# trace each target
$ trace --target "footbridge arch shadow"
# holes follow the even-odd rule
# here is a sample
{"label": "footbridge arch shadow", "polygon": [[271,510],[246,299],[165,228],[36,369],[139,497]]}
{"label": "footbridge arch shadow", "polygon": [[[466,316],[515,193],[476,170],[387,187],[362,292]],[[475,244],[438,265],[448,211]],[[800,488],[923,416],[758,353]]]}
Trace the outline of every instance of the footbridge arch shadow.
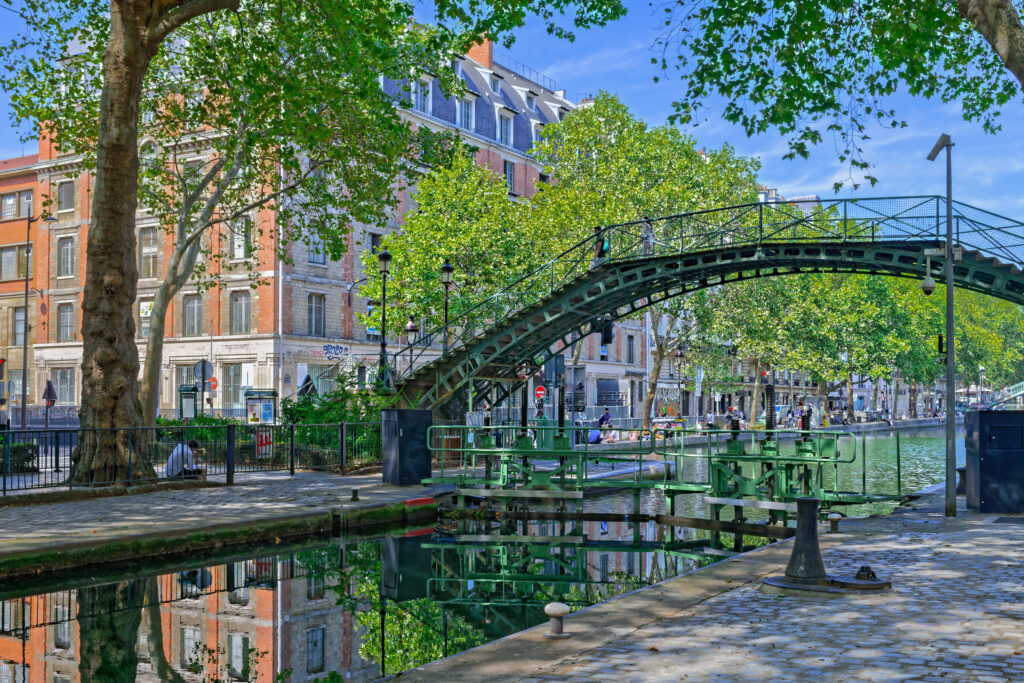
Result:
{"label": "footbridge arch shadow", "polygon": [[[599,233],[611,243],[611,252],[604,259],[594,259],[594,238],[584,240],[449,323],[449,350],[443,354],[424,345],[401,348],[393,355],[393,369],[404,361],[406,370],[395,381],[409,405],[435,409],[470,381],[484,389],[495,383],[509,391],[554,354],[552,347],[593,331],[595,318],[615,320],[636,314],[654,303],[709,287],[756,278],[809,273],[856,273],[921,279],[927,274],[942,282],[943,258],[933,256],[929,273],[925,251],[945,246],[945,201],[936,196],[873,199],[760,203],[696,212],[605,227]],[[1024,304],[1024,224],[969,205],[954,203],[954,246],[960,257],[953,267],[956,286]],[[428,335],[441,340],[445,331],[436,329]]]}

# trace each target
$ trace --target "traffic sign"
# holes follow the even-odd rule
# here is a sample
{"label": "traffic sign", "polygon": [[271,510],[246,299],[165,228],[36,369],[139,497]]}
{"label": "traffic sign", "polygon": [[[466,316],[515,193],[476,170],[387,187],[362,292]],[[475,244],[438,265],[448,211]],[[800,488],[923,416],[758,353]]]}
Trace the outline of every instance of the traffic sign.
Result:
{"label": "traffic sign", "polygon": [[212,376],[209,380],[209,388],[212,390],[216,390],[218,386],[218,382],[216,378]]}
{"label": "traffic sign", "polygon": [[541,400],[545,399],[546,395],[546,388],[542,385],[535,388],[535,394],[536,398]]}
{"label": "traffic sign", "polygon": [[42,398],[44,399],[46,407],[50,407],[54,405],[57,398],[57,395],[51,380],[47,380],[46,386]]}
{"label": "traffic sign", "polygon": [[198,382],[203,382],[212,377],[213,373],[213,366],[209,361],[204,359],[196,363],[194,367],[194,371],[195,377]]}

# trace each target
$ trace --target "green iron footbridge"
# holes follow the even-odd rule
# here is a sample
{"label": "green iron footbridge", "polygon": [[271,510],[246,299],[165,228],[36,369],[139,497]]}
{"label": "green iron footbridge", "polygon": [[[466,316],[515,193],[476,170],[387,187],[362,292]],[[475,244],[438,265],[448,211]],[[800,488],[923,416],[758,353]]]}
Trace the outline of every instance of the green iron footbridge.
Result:
{"label": "green iron footbridge", "polygon": [[[941,282],[942,258],[927,259],[924,251],[945,246],[945,200],[937,195],[745,204],[601,227],[600,234],[612,244],[608,258],[594,260],[594,238],[585,239],[450,321],[447,331],[440,327],[423,336],[436,339],[447,337],[445,353],[420,344],[397,349],[389,360],[396,388],[407,407],[438,409],[461,388],[471,388],[471,410],[489,396],[492,406],[518,387],[574,336],[596,332],[598,323],[628,317],[661,300],[729,282],[810,272],[875,274],[920,279],[929,275]],[[956,260],[954,274],[956,286],[1024,304],[1024,223],[970,205],[954,202],[952,209]]]}

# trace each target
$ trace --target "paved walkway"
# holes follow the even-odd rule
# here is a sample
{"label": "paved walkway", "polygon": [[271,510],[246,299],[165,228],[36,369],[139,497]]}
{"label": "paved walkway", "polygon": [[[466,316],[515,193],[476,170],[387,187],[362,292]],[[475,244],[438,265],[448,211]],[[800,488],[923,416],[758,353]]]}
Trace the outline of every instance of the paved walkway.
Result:
{"label": "paved walkway", "polygon": [[[288,514],[391,503],[411,498],[431,495],[443,487],[398,487],[381,485],[381,474],[345,475],[301,471],[291,478],[285,471],[240,476],[235,486],[173,490],[79,501],[0,508],[0,557],[9,553],[53,549],[65,544],[147,534],[185,531],[202,526],[264,520]],[[352,487],[359,487],[360,503],[351,502]]]}
{"label": "paved walkway", "polygon": [[996,517],[964,513],[954,521],[941,516],[941,496],[924,497],[917,510],[903,511],[885,518],[846,521],[841,535],[822,535],[823,558],[830,573],[853,574],[861,564],[870,564],[879,575],[892,580],[894,588],[890,593],[832,597],[816,594],[782,596],[760,591],[760,577],[782,573],[792,542],[784,542],[588,609],[566,620],[566,629],[576,635],[569,641],[544,640],[544,625],[406,674],[402,680],[429,681],[667,681],[1024,681],[1024,523],[996,523]]}

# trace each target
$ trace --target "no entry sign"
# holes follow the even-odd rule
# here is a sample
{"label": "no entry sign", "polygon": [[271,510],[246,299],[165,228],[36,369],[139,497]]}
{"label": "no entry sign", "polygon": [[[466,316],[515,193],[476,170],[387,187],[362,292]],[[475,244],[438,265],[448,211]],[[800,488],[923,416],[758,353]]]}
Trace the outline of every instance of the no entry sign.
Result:
{"label": "no entry sign", "polygon": [[544,386],[538,386],[535,390],[535,395],[537,399],[543,400],[546,396],[546,390]]}

